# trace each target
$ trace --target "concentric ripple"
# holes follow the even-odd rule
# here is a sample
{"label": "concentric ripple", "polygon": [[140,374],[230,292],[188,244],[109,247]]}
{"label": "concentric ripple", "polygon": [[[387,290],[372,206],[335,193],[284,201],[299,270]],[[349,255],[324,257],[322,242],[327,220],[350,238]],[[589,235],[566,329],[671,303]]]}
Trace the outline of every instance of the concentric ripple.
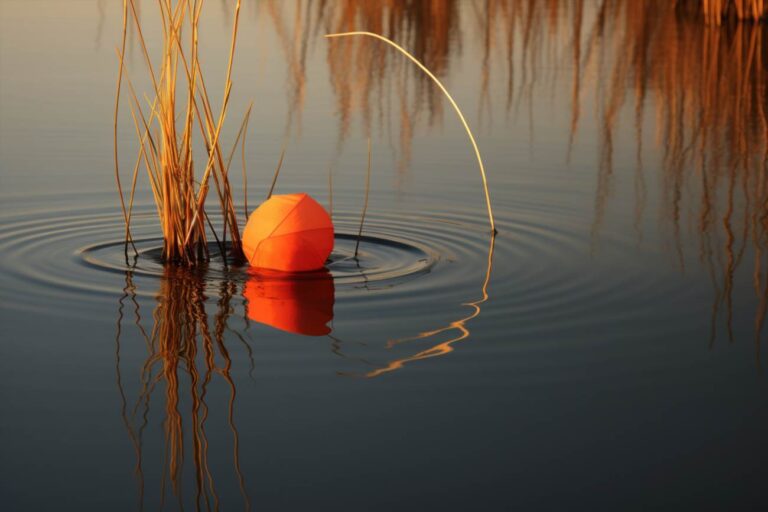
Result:
{"label": "concentric ripple", "polygon": [[[335,246],[326,266],[337,285],[371,284],[380,281],[395,282],[428,272],[435,262],[435,258],[428,250],[415,243],[367,235],[360,236],[337,232]],[[131,250],[126,260],[124,240],[116,240],[82,247],[78,252],[84,264],[95,269],[122,274],[128,271],[147,277],[163,277],[164,265],[161,260],[162,238],[134,239],[137,256]],[[226,265],[217,245],[211,242],[209,249],[212,259],[206,264],[205,279],[209,281],[219,281],[225,279],[237,279],[243,272],[244,262],[234,261]],[[292,277],[290,273],[279,273],[283,279]],[[356,257],[354,252],[359,239],[360,246]]]}
{"label": "concentric ripple", "polygon": [[[495,325],[512,326],[525,332],[545,332],[548,328],[618,322],[650,313],[657,296],[688,293],[661,274],[648,276],[646,262],[636,254],[637,248],[630,239],[605,237],[596,257],[584,230],[590,221],[576,212],[533,203],[504,204],[496,218],[500,233],[491,246],[483,209],[457,204],[448,211],[429,197],[417,209],[403,212],[380,207],[393,201],[380,200],[365,222],[358,258],[353,258],[359,223],[359,210],[339,209],[332,213],[337,232],[335,249],[327,265],[336,289],[335,329],[365,326],[373,318],[420,325],[425,331],[452,322],[473,308],[466,306],[487,294],[481,317]],[[138,206],[131,225],[140,256],[126,263],[123,240],[124,230],[121,216],[114,206],[62,211],[44,204],[6,217],[0,224],[0,302],[4,308],[88,316],[91,306],[122,294],[129,273],[138,297],[156,298],[159,282],[168,273],[158,257],[161,244],[155,215],[150,205]],[[244,284],[250,271],[246,265],[226,264],[216,256],[206,267],[198,271],[200,279],[211,285],[225,281]]]}
{"label": "concentric ripple", "polygon": [[[168,273],[160,258],[162,240],[157,237],[157,221],[149,205],[137,208],[132,220],[132,231],[138,255],[125,251],[123,218],[112,208],[94,208],[89,210],[63,211],[41,207],[30,212],[6,218],[0,226],[0,249],[3,255],[0,299],[5,307],[36,311],[62,311],[51,303],[77,304],[81,310],[94,301],[121,293],[126,272],[137,282],[137,296],[153,296],[157,288],[157,281]],[[354,251],[358,241],[352,221],[340,213],[337,220],[336,244],[327,265],[339,293],[360,288],[369,290],[393,287],[402,282],[428,274],[440,257],[429,245],[405,236],[376,232],[367,225],[365,233],[360,237],[357,258]],[[212,243],[210,261],[195,273],[208,284],[224,281],[244,282],[248,277],[248,267],[241,262],[225,261]],[[280,279],[290,278],[290,274],[281,274]]]}

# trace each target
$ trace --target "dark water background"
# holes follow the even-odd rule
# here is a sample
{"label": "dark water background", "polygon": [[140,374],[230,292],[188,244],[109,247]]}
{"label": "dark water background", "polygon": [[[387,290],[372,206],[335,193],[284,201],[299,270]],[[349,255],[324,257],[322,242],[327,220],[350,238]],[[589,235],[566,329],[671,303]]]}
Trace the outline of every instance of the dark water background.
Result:
{"label": "dark water background", "polygon": [[[306,191],[330,207],[328,171],[333,171],[333,217],[340,237],[329,269],[332,287],[288,281],[289,307],[308,311],[334,304],[329,336],[291,334],[250,318],[246,287],[270,287],[270,280],[218,261],[196,272],[165,268],[153,258],[160,233],[146,180],[140,177],[134,226],[142,257],[127,271],[122,252],[123,227],[114,186],[111,125],[121,16],[119,1],[3,0],[0,9],[0,491],[4,510],[262,509],[372,510],[757,509],[765,502],[768,408],[762,348],[766,302],[766,56],[762,26],[706,27],[694,13],[646,2],[244,2],[227,144],[250,100],[254,101],[247,151],[249,205],[264,197],[285,139],[288,149],[276,192]],[[355,27],[382,31],[415,52],[442,78],[473,126],[486,164],[500,234],[490,246],[481,183],[466,135],[447,102],[401,58],[367,41],[328,43],[321,34]],[[221,95],[233,2],[208,0],[202,25],[202,57],[213,97]],[[371,196],[359,264],[350,259],[362,203],[368,134],[374,144]],[[123,169],[131,169],[137,146],[125,108],[119,133]],[[129,38],[128,71],[140,87],[146,85],[135,34]],[[150,44],[159,41],[155,3],[139,2]],[[234,179],[239,212],[244,188]]]}

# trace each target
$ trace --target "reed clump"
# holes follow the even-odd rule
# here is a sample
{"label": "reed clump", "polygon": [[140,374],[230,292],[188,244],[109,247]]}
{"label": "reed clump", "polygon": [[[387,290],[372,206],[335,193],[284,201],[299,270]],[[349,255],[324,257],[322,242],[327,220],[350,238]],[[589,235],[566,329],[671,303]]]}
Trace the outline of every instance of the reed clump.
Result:
{"label": "reed clump", "polygon": [[[158,63],[153,64],[144,36],[135,0],[124,0],[122,45],[118,50],[119,68],[115,109],[115,171],[126,229],[126,249],[133,244],[130,225],[138,172],[142,167],[146,170],[164,240],[162,256],[165,261],[191,265],[208,259],[208,227],[224,255],[229,240],[229,251],[237,256],[241,251],[241,243],[228,172],[231,158],[224,158],[220,140],[232,87],[232,70],[237,38],[240,7],[240,0],[235,4],[223,98],[219,110],[215,113],[205,82],[199,58],[199,26],[204,0],[157,0],[162,29],[162,52]],[[139,146],[126,205],[119,171],[117,132],[121,90],[124,80],[128,86],[132,118]],[[135,31],[151,86],[151,92],[142,102],[125,70],[126,35],[129,26]],[[206,210],[206,202],[212,180],[222,219],[218,235]],[[194,133],[199,130],[206,152],[205,162],[196,164],[194,155]],[[235,145],[243,131],[242,126]]]}

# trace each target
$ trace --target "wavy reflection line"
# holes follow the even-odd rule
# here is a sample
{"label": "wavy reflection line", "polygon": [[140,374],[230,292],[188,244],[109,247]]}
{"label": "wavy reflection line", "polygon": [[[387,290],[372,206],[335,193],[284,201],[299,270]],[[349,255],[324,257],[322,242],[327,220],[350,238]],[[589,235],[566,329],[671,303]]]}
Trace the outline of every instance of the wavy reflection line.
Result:
{"label": "wavy reflection line", "polygon": [[[373,367],[377,365],[363,357],[352,357],[344,353],[342,350],[343,344],[350,343],[347,341],[330,334],[325,335],[331,340],[330,347],[332,353],[341,358],[357,363],[361,363],[366,366]],[[359,341],[354,341],[355,344],[365,347],[369,344]],[[348,375],[343,372],[337,372],[337,374],[343,376]]]}
{"label": "wavy reflection line", "polygon": [[[231,300],[237,293],[237,286],[232,282],[222,282],[220,297],[218,304],[218,311],[215,317],[215,338],[220,352],[225,362],[224,367],[218,371],[228,384],[230,391],[227,420],[232,433],[233,443],[233,463],[241,494],[244,501],[246,510],[251,510],[251,501],[246,489],[245,480],[240,466],[239,451],[240,444],[239,433],[234,422],[234,407],[236,395],[236,387],[231,375],[232,360],[224,343],[224,333],[229,329],[228,320],[232,310],[230,304]],[[239,337],[240,341],[248,345],[243,338]],[[253,366],[253,360],[251,356],[251,370]],[[252,356],[252,350],[247,352]]]}
{"label": "wavy reflection line", "polygon": [[120,398],[120,410],[121,418],[136,456],[136,463],[134,471],[137,478],[137,482],[139,495],[139,509],[143,511],[144,478],[142,469],[141,444],[140,437],[136,434],[131,426],[127,413],[127,400],[122,381],[122,376],[120,368],[120,364],[121,360],[120,353],[121,348],[120,339],[122,332],[122,323],[124,316],[125,301],[129,299],[134,303],[136,322],[140,327],[140,321],[139,306],[136,300],[135,286],[132,279],[132,272],[128,271],[125,276],[125,285],[123,289],[123,294],[118,302],[118,312],[116,325],[115,348],[115,362],[116,382]]}
{"label": "wavy reflection line", "polygon": [[[159,384],[165,384],[162,471],[160,481],[160,508],[165,505],[169,489],[179,508],[184,508],[183,478],[186,452],[191,451],[194,485],[193,502],[196,509],[219,510],[220,502],[208,456],[210,446],[206,428],[209,411],[206,396],[214,374],[221,375],[229,389],[227,420],[233,439],[232,460],[246,511],[252,508],[239,458],[240,440],[235,421],[236,387],[231,375],[232,360],[224,340],[225,333],[233,330],[227,325],[232,312],[231,300],[237,293],[237,285],[230,281],[223,282],[217,291],[218,299],[213,328],[209,327],[204,275],[177,268],[166,268],[157,297],[157,304],[153,311],[153,327],[149,337],[143,327],[131,271],[126,271],[126,284],[118,304],[116,336],[116,377],[120,395],[121,415],[136,455],[136,473],[139,480],[139,505],[144,508],[144,489],[142,437],[149,418],[151,396]],[[123,384],[120,354],[126,303],[129,298],[134,304],[137,327],[147,346],[147,356],[140,369],[139,391],[132,415],[128,415],[128,402]],[[184,382],[188,382],[189,413],[181,411]],[[203,353],[202,375],[197,363],[199,345]],[[188,420],[190,441],[185,444],[185,424]],[[138,415],[140,424],[137,429],[132,426]],[[217,356],[221,357],[222,365],[216,365]],[[253,368],[252,351],[248,350]],[[240,341],[248,345],[241,336]]]}
{"label": "wavy reflection line", "polygon": [[761,366],[761,340],[767,309],[768,311],[768,272],[766,272],[765,283],[763,284],[761,261],[761,257],[763,250],[762,244],[758,250],[758,256],[755,262],[755,268],[753,276],[753,284],[756,295],[759,300],[758,311],[755,318],[754,334],[755,356],[759,370]]}
{"label": "wavy reflection line", "polygon": [[382,367],[371,371],[363,375],[366,378],[374,378],[393,371],[399,370],[409,363],[430,358],[446,355],[454,350],[454,344],[469,338],[470,331],[466,324],[480,315],[481,311],[481,305],[487,302],[489,298],[488,289],[492,271],[492,265],[495,242],[495,236],[491,236],[488,253],[486,272],[481,289],[481,298],[475,301],[461,304],[472,309],[470,314],[437,329],[420,333],[415,336],[390,340],[387,344],[387,348],[391,348],[399,344],[429,339],[446,332],[457,331],[459,334],[448,340],[437,344],[428,349],[421,351],[414,355],[394,360]]}

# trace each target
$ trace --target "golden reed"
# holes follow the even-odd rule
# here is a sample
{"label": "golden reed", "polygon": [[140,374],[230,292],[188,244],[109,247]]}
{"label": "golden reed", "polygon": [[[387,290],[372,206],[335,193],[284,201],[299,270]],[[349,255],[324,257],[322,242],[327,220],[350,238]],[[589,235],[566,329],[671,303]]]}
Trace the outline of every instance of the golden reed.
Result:
{"label": "golden reed", "polygon": [[[412,62],[427,76],[428,76],[444,95],[451,105],[456,113],[464,128],[470,141],[476,157],[482,181],[492,236],[497,235],[492,209],[486,174],[481,155],[473,134],[461,110],[451,95],[437,77],[421,62],[401,46],[389,39],[385,37],[375,33],[364,31],[353,31],[350,32],[327,34],[325,38],[331,38],[363,36],[384,42],[395,49],[406,57]],[[366,183],[366,207],[367,205],[367,188],[369,184],[370,172],[370,138],[369,140],[369,155],[368,180]],[[355,253],[357,256],[357,247]]]}
{"label": "golden reed", "polygon": [[[240,253],[240,237],[228,174],[231,157],[225,160],[221,147],[220,139],[232,87],[232,70],[237,38],[240,7],[239,0],[235,4],[223,98],[218,113],[214,112],[208,93],[199,59],[199,26],[204,0],[157,0],[162,30],[162,49],[158,65],[153,63],[144,36],[135,0],[123,0],[122,44],[118,51],[119,66],[114,119],[115,172],[126,231],[126,257],[129,244],[133,245],[130,225],[138,172],[142,166],[146,169],[164,239],[163,260],[185,264],[192,264],[209,258],[206,226],[210,228],[223,254],[226,250],[227,237],[231,238],[231,252]],[[131,112],[139,148],[126,205],[120,176],[117,133],[120,99],[123,81],[127,82],[130,95]],[[129,26],[135,31],[152,87],[151,99],[142,102],[125,70],[126,40]],[[212,177],[223,220],[220,237],[216,232],[204,208]],[[193,154],[193,134],[198,128],[208,156],[200,172],[196,169]],[[235,142],[236,146],[247,122],[249,110]]]}

